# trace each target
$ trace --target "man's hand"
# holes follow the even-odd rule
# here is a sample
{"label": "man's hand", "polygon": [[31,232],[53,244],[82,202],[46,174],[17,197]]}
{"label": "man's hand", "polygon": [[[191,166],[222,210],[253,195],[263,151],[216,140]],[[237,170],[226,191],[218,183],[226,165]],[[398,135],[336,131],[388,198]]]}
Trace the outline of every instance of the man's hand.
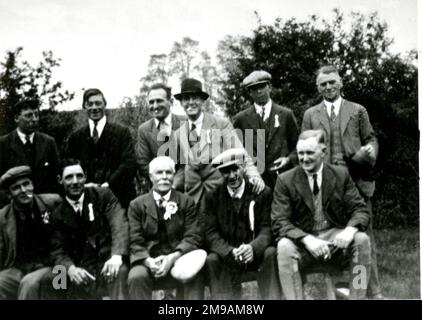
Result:
{"label": "man's hand", "polygon": [[120,255],[114,255],[107,261],[106,261],[101,271],[101,274],[106,278],[109,283],[115,280],[118,274],[120,268],[123,262],[122,261],[122,256]]}
{"label": "man's hand", "polygon": [[344,249],[348,248],[348,247],[353,240],[354,236],[358,230],[357,228],[348,226],[344,230],[337,234],[333,242],[334,245],[339,248]]}
{"label": "man's hand", "polygon": [[155,275],[156,278],[165,277],[173,266],[175,262],[181,255],[182,254],[178,251],[175,252],[167,255],[162,255],[156,258],[156,260],[160,267],[159,268]]}
{"label": "man's hand", "polygon": [[289,162],[290,161],[288,157],[281,157],[277,159],[273,162],[273,166],[270,169],[270,171],[276,171],[287,165]]}
{"label": "man's hand", "polygon": [[158,270],[159,270],[160,266],[154,258],[149,257],[144,260],[144,264],[151,272],[154,275],[154,277]]}
{"label": "man's hand", "polygon": [[368,144],[366,145],[361,147],[360,149],[364,151],[366,153],[367,153],[370,158],[375,160],[376,156],[375,153],[375,149],[372,144]]}
{"label": "man's hand", "polygon": [[72,283],[74,283],[77,285],[85,284],[85,285],[90,283],[88,282],[94,281],[97,279],[86,270],[82,268],[77,267],[73,264],[68,270],[68,275]]}
{"label": "man's hand", "polygon": [[259,194],[264,190],[265,186],[265,184],[263,180],[260,176],[258,176],[250,179],[250,182],[253,186],[252,192],[258,195]]}
{"label": "man's hand", "polygon": [[109,188],[109,183],[107,182],[103,182],[105,183],[101,184],[101,187],[105,188]]}
{"label": "man's hand", "polygon": [[237,255],[240,260],[240,262],[247,263],[249,263],[253,261],[254,257],[253,247],[249,244],[242,244],[237,250]]}
{"label": "man's hand", "polygon": [[330,251],[329,244],[331,244],[327,241],[319,239],[314,236],[310,235],[308,235],[304,237],[302,241],[306,248],[315,258],[319,258],[320,257],[324,259],[325,261],[330,255]]}
{"label": "man's hand", "polygon": [[88,187],[99,187],[101,186],[97,183],[89,182],[90,183],[85,183],[85,185],[83,186]]}

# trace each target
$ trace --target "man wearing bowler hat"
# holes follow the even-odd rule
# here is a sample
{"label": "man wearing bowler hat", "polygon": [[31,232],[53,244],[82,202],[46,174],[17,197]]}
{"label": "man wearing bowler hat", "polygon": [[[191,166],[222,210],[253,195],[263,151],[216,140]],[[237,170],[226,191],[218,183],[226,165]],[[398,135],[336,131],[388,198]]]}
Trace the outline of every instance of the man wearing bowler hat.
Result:
{"label": "man wearing bowler hat", "polygon": [[[182,81],[181,86],[181,92],[175,95],[175,99],[179,100],[188,117],[188,121],[183,125],[179,129],[175,136],[176,142],[180,148],[178,163],[184,164],[185,180],[184,184],[186,193],[193,197],[197,204],[201,202],[205,191],[209,191],[214,189],[223,182],[223,178],[218,170],[211,165],[212,159],[223,151],[235,147],[243,147],[230,121],[227,119],[215,116],[202,110],[205,103],[210,96],[202,90],[202,83],[195,79],[189,78]],[[246,159],[245,172],[248,179],[252,184],[254,193],[259,193],[264,190],[265,184],[260,175],[250,156],[246,155]]]}
{"label": "man wearing bowler hat", "polygon": [[213,299],[240,299],[242,275],[249,271],[255,271],[262,299],[281,299],[281,290],[277,275],[277,267],[276,250],[273,244],[270,219],[272,196],[270,187],[265,187],[264,191],[257,195],[252,191],[253,187],[244,177],[245,160],[245,152],[243,148],[228,149],[213,159],[212,164],[221,172],[225,182],[215,190],[205,194],[205,237],[209,252],[206,262],[206,269],[209,280],[211,294]]}
{"label": "man wearing bowler hat", "polygon": [[52,262],[50,258],[50,244],[49,233],[47,228],[52,210],[61,202],[60,196],[53,194],[34,194],[34,186],[32,180],[31,170],[29,166],[18,166],[10,169],[0,177],[0,186],[8,190],[11,197],[11,202],[0,210],[0,300],[9,299],[40,299],[40,280],[50,275]]}
{"label": "man wearing bowler hat", "polygon": [[[265,171],[263,174],[264,182],[273,189],[276,180],[277,174],[294,166],[297,162],[297,158],[295,150],[298,134],[298,126],[293,112],[289,109],[273,102],[270,96],[271,90],[271,75],[267,72],[263,70],[256,70],[249,74],[242,82],[242,86],[246,88],[248,93],[253,100],[253,104],[245,110],[238,113],[234,118],[233,126],[242,130],[244,141],[248,130],[253,130],[253,145],[244,147],[251,153],[253,149],[253,156],[260,158],[265,165]],[[260,135],[259,130],[264,133]]]}

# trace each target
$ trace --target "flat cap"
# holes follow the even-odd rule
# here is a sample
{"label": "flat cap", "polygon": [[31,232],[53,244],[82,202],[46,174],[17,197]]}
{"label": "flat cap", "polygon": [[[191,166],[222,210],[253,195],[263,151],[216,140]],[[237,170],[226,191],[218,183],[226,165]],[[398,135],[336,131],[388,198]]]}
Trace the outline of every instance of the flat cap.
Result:
{"label": "flat cap", "polygon": [[254,71],[247,76],[242,82],[242,86],[247,87],[248,87],[262,83],[270,83],[272,79],[272,78],[271,74],[263,70],[256,70],[258,71]]}
{"label": "flat cap", "polygon": [[4,188],[8,188],[13,182],[20,178],[27,177],[31,177],[32,172],[30,167],[25,165],[23,166],[17,166],[10,169],[3,174],[0,178],[0,187]]}
{"label": "flat cap", "polygon": [[234,164],[243,164],[245,160],[246,153],[244,149],[242,148],[233,148],[225,151],[220,154],[213,159],[211,163],[214,166],[218,169],[222,168],[227,167]]}

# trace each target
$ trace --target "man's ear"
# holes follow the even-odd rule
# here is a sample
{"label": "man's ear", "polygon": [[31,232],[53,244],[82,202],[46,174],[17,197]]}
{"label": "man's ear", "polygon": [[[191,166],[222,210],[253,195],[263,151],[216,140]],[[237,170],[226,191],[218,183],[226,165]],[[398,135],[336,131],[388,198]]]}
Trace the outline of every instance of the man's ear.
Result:
{"label": "man's ear", "polygon": [[62,185],[62,180],[60,175],[57,175],[57,180],[60,185]]}

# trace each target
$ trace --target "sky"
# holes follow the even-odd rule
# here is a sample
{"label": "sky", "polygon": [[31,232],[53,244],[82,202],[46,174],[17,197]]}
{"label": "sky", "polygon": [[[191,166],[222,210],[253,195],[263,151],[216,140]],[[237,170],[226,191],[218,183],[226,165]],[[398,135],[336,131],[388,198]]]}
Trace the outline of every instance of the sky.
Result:
{"label": "sky", "polygon": [[[20,46],[24,47],[23,58],[34,64],[42,59],[42,51],[52,50],[56,58],[61,58],[61,64],[53,73],[55,79],[62,81],[65,89],[76,92],[76,99],[62,107],[67,110],[80,107],[82,88],[97,87],[103,91],[108,101],[108,106],[116,106],[126,97],[132,97],[139,92],[141,77],[145,75],[150,54],[168,53],[175,41],[180,41],[186,36],[199,41],[201,49],[205,49],[213,56],[219,40],[223,39],[225,35],[250,35],[258,23],[253,11],[258,11],[263,23],[273,23],[276,18],[288,19],[294,17],[300,20],[305,20],[314,13],[327,18],[332,17],[332,9],[337,8],[346,13],[355,10],[365,13],[377,11],[381,19],[389,24],[389,34],[395,41],[392,48],[393,52],[404,53],[412,49],[417,49],[417,0],[321,0],[317,1],[305,0],[59,0],[0,0],[0,61],[4,61],[5,52]],[[173,88],[173,92],[178,92],[178,88]]]}

